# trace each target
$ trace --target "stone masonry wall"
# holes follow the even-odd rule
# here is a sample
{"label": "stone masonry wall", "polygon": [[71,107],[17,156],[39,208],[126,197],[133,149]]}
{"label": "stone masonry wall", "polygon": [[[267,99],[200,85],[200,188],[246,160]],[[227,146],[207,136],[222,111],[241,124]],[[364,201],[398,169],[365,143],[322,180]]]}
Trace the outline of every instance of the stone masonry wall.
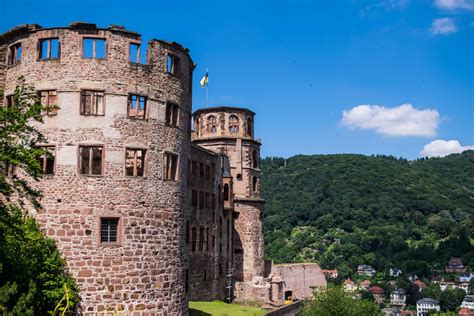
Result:
{"label": "stone masonry wall", "polygon": [[[193,63],[186,51],[179,46],[155,40],[148,44],[147,65],[129,63],[129,43],[141,43],[140,35],[117,28],[104,29],[73,27],[48,29],[39,29],[0,35],[0,52],[12,44],[21,42],[22,50],[21,63],[6,67],[4,55],[0,62],[6,69],[4,84],[7,95],[13,92],[17,78],[22,75],[39,90],[57,90],[59,110],[57,115],[45,117],[45,123],[39,126],[51,145],[55,146],[55,174],[46,176],[37,186],[45,194],[42,203],[44,207],[36,216],[42,228],[54,239],[65,256],[71,273],[77,278],[81,293],[81,308],[84,315],[92,315],[105,310],[121,311],[131,315],[182,315],[187,313],[185,290],[185,267],[187,255],[185,244],[185,223],[189,200],[185,174],[187,159],[190,155],[189,125],[191,106],[191,79]],[[78,173],[78,145],[103,145],[103,175],[87,176]],[[84,116],[79,114],[80,94],[82,89],[100,90],[105,92],[105,116]],[[146,149],[144,177],[125,176],[125,149],[129,147]],[[83,59],[82,54],[82,37],[98,37],[107,39],[106,59]],[[100,243],[100,217],[119,218],[119,241],[113,245]],[[127,118],[127,101],[129,93],[148,96],[146,120]],[[56,60],[38,60],[38,39],[57,37],[61,44],[60,58]],[[164,159],[167,152],[178,154],[178,169],[176,181],[164,179]],[[165,125],[166,105],[168,101],[176,103],[180,111],[178,128]],[[167,74],[167,54],[172,54],[180,58],[178,75]]]}

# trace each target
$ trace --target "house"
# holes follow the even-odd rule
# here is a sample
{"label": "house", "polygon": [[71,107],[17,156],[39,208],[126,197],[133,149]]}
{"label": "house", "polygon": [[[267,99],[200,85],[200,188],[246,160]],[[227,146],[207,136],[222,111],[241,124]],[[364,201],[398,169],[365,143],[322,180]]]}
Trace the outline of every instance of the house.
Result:
{"label": "house", "polygon": [[400,316],[413,316],[417,313],[415,311],[411,310],[403,310],[400,312]]}
{"label": "house", "polygon": [[458,316],[474,316],[474,314],[472,310],[467,308],[461,308],[458,313]]}
{"label": "house", "polygon": [[369,265],[359,265],[357,271],[359,275],[364,275],[372,277],[375,276],[376,272],[376,270],[372,267]]}
{"label": "house", "polygon": [[402,273],[401,269],[400,269],[397,267],[393,267],[389,269],[389,273],[390,277],[397,277],[401,275]]}
{"label": "house", "polygon": [[345,280],[344,283],[343,287],[345,291],[352,292],[356,291],[358,288],[354,281],[353,281],[349,278]]}
{"label": "house", "polygon": [[430,298],[423,298],[425,299],[418,300],[416,306],[417,312],[417,316],[428,316],[430,311],[440,311],[440,306],[438,301]]}
{"label": "house", "polygon": [[441,276],[433,276],[431,279],[431,283],[435,284],[439,284],[440,282],[444,281],[444,278]]}
{"label": "house", "polygon": [[448,264],[445,268],[445,272],[448,273],[460,273],[465,272],[466,268],[464,266],[461,258],[451,258],[448,263]]}
{"label": "house", "polygon": [[393,305],[405,305],[406,299],[406,293],[404,289],[399,288],[395,290],[390,294],[390,304]]}
{"label": "house", "polygon": [[467,293],[465,294],[470,294],[468,293],[469,291],[469,283],[462,283],[458,285],[458,288],[463,290]]}
{"label": "house", "polygon": [[417,285],[419,288],[419,290],[421,290],[427,287],[427,285],[422,281],[417,279],[417,281],[416,279],[413,283]]}
{"label": "house", "polygon": [[371,285],[371,282],[369,280],[365,280],[360,283],[360,287],[364,289],[368,289]]}
{"label": "house", "polygon": [[325,276],[327,278],[337,278],[338,276],[338,274],[337,269],[332,269],[334,270],[321,270],[321,271]]}
{"label": "house", "polygon": [[464,283],[465,282],[469,283],[470,282],[473,277],[474,279],[474,274],[470,273],[468,274],[463,274],[459,276],[459,281]]}
{"label": "house", "polygon": [[449,288],[454,289],[458,287],[456,283],[451,281],[442,281],[444,282],[440,282],[439,284],[441,291],[444,291]]}
{"label": "house", "polygon": [[384,291],[381,287],[377,286],[373,286],[368,289],[368,293],[369,291],[374,297],[376,302],[380,304],[381,303],[383,302],[384,296]]}
{"label": "house", "polygon": [[462,305],[461,303],[461,308],[466,308],[471,310],[474,311],[474,295],[466,295],[463,300]]}

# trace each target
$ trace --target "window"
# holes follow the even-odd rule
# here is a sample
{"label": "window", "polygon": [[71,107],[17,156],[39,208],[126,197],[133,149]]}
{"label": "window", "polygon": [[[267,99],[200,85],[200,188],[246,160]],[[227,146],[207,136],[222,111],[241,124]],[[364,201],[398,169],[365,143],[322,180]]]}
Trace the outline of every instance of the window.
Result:
{"label": "window", "polygon": [[230,199],[230,193],[229,186],[230,185],[226,184],[224,186],[224,194],[223,192],[224,197],[224,201],[229,201]]}
{"label": "window", "polygon": [[100,59],[104,59],[106,55],[105,51],[106,49],[106,41],[105,39],[97,38],[84,38],[83,41],[83,57],[86,58]]}
{"label": "window", "polygon": [[207,227],[206,230],[206,232],[204,240],[204,251],[209,251],[209,227]]}
{"label": "window", "polygon": [[252,137],[252,120],[251,118],[247,118],[247,136]]}
{"label": "window", "polygon": [[140,44],[136,43],[130,43],[129,52],[129,61],[133,63],[140,63]]}
{"label": "window", "polygon": [[42,107],[47,107],[44,112],[45,114],[50,116],[58,114],[57,113],[57,91],[55,90],[47,90],[43,91],[39,92]]}
{"label": "window", "polygon": [[203,250],[204,240],[204,231],[205,231],[203,227],[200,227],[199,236],[199,251],[203,251],[204,249]]}
{"label": "window", "polygon": [[211,163],[211,171],[210,169],[211,175],[211,181],[214,181],[215,179],[216,173],[215,175],[216,171],[216,165],[215,163]]}
{"label": "window", "polygon": [[206,282],[207,282],[207,269],[204,269],[203,274],[203,281]]}
{"label": "window", "polygon": [[85,175],[102,175],[103,150],[103,146],[79,146],[79,173]]}
{"label": "window", "polygon": [[178,155],[170,153],[166,153],[165,158],[165,179],[172,180],[177,180],[177,173],[178,159]]}
{"label": "window", "polygon": [[192,161],[192,175],[195,177],[197,177],[198,173],[198,165],[197,161]]}
{"label": "window", "polygon": [[177,127],[178,125],[179,108],[178,105],[171,103],[167,103],[166,108],[166,125],[169,126],[173,127]]}
{"label": "window", "polygon": [[118,242],[118,238],[119,232],[118,233],[119,225],[119,218],[101,218],[100,221],[100,239],[101,243],[116,243]]}
{"label": "window", "polygon": [[204,196],[205,199],[204,206],[205,209],[210,209],[210,193],[206,192]]}
{"label": "window", "polygon": [[127,114],[128,112],[128,117],[143,119],[146,117],[146,108],[147,100],[146,96],[143,96],[131,94],[128,99],[128,107]]}
{"label": "window", "polygon": [[207,118],[208,130],[208,132],[212,133],[216,133],[217,131],[217,126],[216,117],[213,115],[212,115]]}
{"label": "window", "polygon": [[198,192],[196,190],[192,190],[192,205],[195,209],[198,205]]}
{"label": "window", "polygon": [[60,57],[60,43],[58,38],[49,38],[47,39],[42,39],[39,41],[40,51],[39,58],[42,60],[46,60],[59,59]]}
{"label": "window", "polygon": [[199,194],[199,209],[202,209],[200,210],[204,209],[205,204],[204,199],[205,199],[204,196],[204,192],[200,191]]}
{"label": "window", "polygon": [[187,221],[186,224],[186,244],[188,245],[190,241],[190,232],[189,221]]}
{"label": "window", "polygon": [[210,176],[211,169],[210,171],[210,167],[211,166],[207,165],[205,167],[205,178],[209,180],[210,180],[211,174]]}
{"label": "window", "polygon": [[179,74],[179,58],[171,54],[168,54],[167,65],[167,72],[170,74],[178,76]]}
{"label": "window", "polygon": [[8,57],[8,65],[14,65],[20,63],[21,59],[22,49],[21,43],[17,43],[13,45],[12,44],[9,48]]}
{"label": "window", "polygon": [[143,176],[144,174],[144,167],[146,150],[142,149],[126,149],[125,165],[126,173],[127,176]]}
{"label": "window", "polygon": [[258,154],[256,150],[253,150],[252,152],[252,156],[253,168],[258,168],[259,164],[259,159]]}
{"label": "window", "polygon": [[[211,196],[211,209],[214,210],[215,210],[216,206],[216,197],[214,193]],[[213,220],[214,222],[214,217]]]}
{"label": "window", "polygon": [[205,170],[204,163],[200,162],[202,163],[199,163],[200,168],[199,169],[200,172],[199,173],[201,178],[204,178]]}
{"label": "window", "polygon": [[5,107],[8,108],[14,107],[16,102],[15,101],[15,96],[13,95],[7,95],[5,98]]}
{"label": "window", "polygon": [[55,146],[39,146],[45,150],[45,154],[41,155],[38,160],[41,168],[41,173],[43,174],[47,174],[51,175],[54,174],[55,158]]}
{"label": "window", "polygon": [[104,92],[99,91],[83,90],[81,93],[80,110],[80,114],[82,115],[101,116],[105,114],[104,107],[105,107],[104,96]]}
{"label": "window", "polygon": [[256,176],[253,176],[252,181],[252,187],[254,193],[255,191],[256,193],[257,189],[258,180]]}
{"label": "window", "polygon": [[2,170],[3,175],[6,177],[13,177],[15,174],[16,176],[16,165],[12,165],[6,162],[1,162],[2,165],[0,166]]}
{"label": "window", "polygon": [[197,235],[197,228],[195,227],[193,227],[191,233],[191,251],[196,251]]}
{"label": "window", "polygon": [[233,133],[237,133],[239,130],[239,120],[237,116],[233,115],[232,114],[229,118],[229,131]]}

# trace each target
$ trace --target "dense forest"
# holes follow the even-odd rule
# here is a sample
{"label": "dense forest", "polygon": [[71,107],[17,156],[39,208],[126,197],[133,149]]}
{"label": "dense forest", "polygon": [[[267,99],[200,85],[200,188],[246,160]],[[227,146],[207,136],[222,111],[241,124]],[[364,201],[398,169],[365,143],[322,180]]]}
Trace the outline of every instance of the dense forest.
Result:
{"label": "dense forest", "polygon": [[473,233],[474,207],[474,151],[466,151],[461,154],[455,154],[442,158],[419,159],[414,161],[387,156],[369,156],[350,154],[305,156],[299,155],[287,159],[271,157],[262,160],[262,195],[266,199],[265,230],[266,256],[277,263],[310,261],[319,263],[324,269],[337,267],[342,277],[355,273],[358,264],[370,264],[379,272],[388,274],[389,267],[396,266],[406,273],[428,276],[436,269],[443,269],[451,257],[460,257],[474,271],[474,237]]}

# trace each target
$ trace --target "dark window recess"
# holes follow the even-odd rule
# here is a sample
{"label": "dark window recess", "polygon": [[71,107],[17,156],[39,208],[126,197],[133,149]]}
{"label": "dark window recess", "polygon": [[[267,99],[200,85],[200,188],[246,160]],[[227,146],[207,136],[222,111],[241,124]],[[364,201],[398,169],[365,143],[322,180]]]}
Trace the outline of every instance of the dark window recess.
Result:
{"label": "dark window recess", "polygon": [[189,221],[187,221],[186,224],[186,244],[188,245],[190,241],[190,232]]}
{"label": "dark window recess", "polygon": [[60,43],[58,38],[51,38],[47,39],[41,39],[39,43],[40,48],[40,52],[39,56],[41,60],[45,60],[58,59],[60,58]]}
{"label": "dark window recess", "polygon": [[178,155],[170,153],[165,154],[165,178],[169,180],[177,180],[177,173],[178,159]]}
{"label": "dark window recess", "polygon": [[16,102],[15,103],[15,99],[14,95],[9,95],[5,97],[5,107],[8,108],[14,107]]}
{"label": "dark window recess", "polygon": [[118,227],[119,219],[117,218],[101,218],[101,226],[100,237],[101,243],[108,243],[117,242],[118,240]]}
{"label": "dark window recess", "polygon": [[229,118],[229,131],[232,133],[237,133],[239,130],[239,120],[237,116],[233,115],[232,114]]}
{"label": "dark window recess", "polygon": [[207,118],[208,127],[208,131],[211,133],[216,133],[217,131],[217,121],[215,116],[213,115],[212,115]]}
{"label": "dark window recess", "polygon": [[200,210],[204,209],[204,192],[200,191],[199,194],[199,209],[202,209]]}
{"label": "dark window recess", "polygon": [[224,201],[229,201],[230,199],[230,193],[229,186],[230,185],[226,184],[224,186],[224,190],[223,194],[224,196]]}
{"label": "dark window recess", "polygon": [[145,96],[135,95],[131,94],[133,95],[129,95],[128,102],[128,110],[127,112],[129,117],[144,119],[146,114],[146,111],[147,99]]}
{"label": "dark window recess", "polygon": [[205,231],[203,227],[200,227],[199,236],[199,251],[203,251],[204,249],[203,250],[204,240],[204,231]]}
{"label": "dark window recess", "polygon": [[167,103],[166,108],[166,124],[167,126],[176,127],[178,126],[179,108],[178,105],[171,103]]}
{"label": "dark window recess", "polygon": [[17,43],[17,44],[12,45],[9,47],[8,56],[8,65],[14,65],[20,63],[21,59],[22,49],[21,43]]}
{"label": "dark window recess", "polygon": [[243,254],[243,249],[234,249],[234,253],[237,254]]}
{"label": "dark window recess", "polygon": [[256,150],[253,150],[252,152],[252,156],[253,168],[258,168],[259,166],[259,158],[258,154]]}
{"label": "dark window recess", "polygon": [[211,171],[210,169],[211,175],[211,181],[214,181],[215,180],[216,172],[216,165],[215,163],[211,163]]}
{"label": "dark window recess", "polygon": [[39,94],[41,102],[42,107],[47,107],[43,113],[50,116],[58,114],[57,113],[57,91],[55,90],[47,90],[43,91],[40,91]]}
{"label": "dark window recess", "polygon": [[42,174],[50,174],[50,175],[54,174],[55,156],[55,146],[43,146],[39,147],[42,148],[46,151],[45,154],[44,154],[40,156],[38,161],[40,165]]}
{"label": "dark window recess", "polygon": [[100,59],[104,59],[106,55],[105,51],[106,49],[106,41],[105,39],[97,38],[84,38],[83,41],[83,57],[86,58]]}
{"label": "dark window recess", "polygon": [[252,129],[253,131],[252,124],[252,120],[251,118],[247,118],[247,136],[252,137]]}
{"label": "dark window recess", "polygon": [[197,235],[197,228],[195,227],[193,227],[191,231],[191,251],[196,251]]}
{"label": "dark window recess", "polygon": [[207,269],[204,269],[203,274],[203,281],[206,282],[207,282]]}
{"label": "dark window recess", "polygon": [[206,165],[205,168],[205,178],[209,180],[211,179],[211,170],[209,165]]}
{"label": "dark window recess", "polygon": [[198,192],[196,190],[192,190],[192,206],[196,208],[198,205]]}
{"label": "dark window recess", "polygon": [[16,165],[12,165],[8,163],[4,162],[1,162],[1,165],[0,165],[2,173],[5,177],[12,177],[16,175]]}
{"label": "dark window recess", "polygon": [[103,146],[79,146],[79,170],[80,174],[87,175],[102,175],[102,166]]}
{"label": "dark window recess", "polygon": [[258,181],[258,180],[256,176],[253,176],[252,181],[252,186],[253,192],[256,192],[257,191]]}
{"label": "dark window recess", "polygon": [[198,165],[197,161],[192,161],[192,173],[193,177],[197,177],[198,175]]}
{"label": "dark window recess", "polygon": [[180,62],[179,58],[171,54],[168,54],[167,65],[167,72],[176,76],[179,76],[179,70]]}
{"label": "dark window recess", "polygon": [[80,114],[82,115],[101,116],[105,115],[104,92],[98,91],[83,90],[81,93],[80,110]]}
{"label": "dark window recess", "polygon": [[145,156],[146,150],[142,149],[126,149],[125,165],[126,171],[126,175],[129,176],[143,176],[144,174],[144,170]]}
{"label": "dark window recess", "polygon": [[129,52],[129,61],[133,63],[140,63],[140,44],[134,43],[130,43]]}
{"label": "dark window recess", "polygon": [[204,163],[199,163],[199,170],[200,170],[199,174],[201,178],[204,178],[205,174],[205,170]]}

